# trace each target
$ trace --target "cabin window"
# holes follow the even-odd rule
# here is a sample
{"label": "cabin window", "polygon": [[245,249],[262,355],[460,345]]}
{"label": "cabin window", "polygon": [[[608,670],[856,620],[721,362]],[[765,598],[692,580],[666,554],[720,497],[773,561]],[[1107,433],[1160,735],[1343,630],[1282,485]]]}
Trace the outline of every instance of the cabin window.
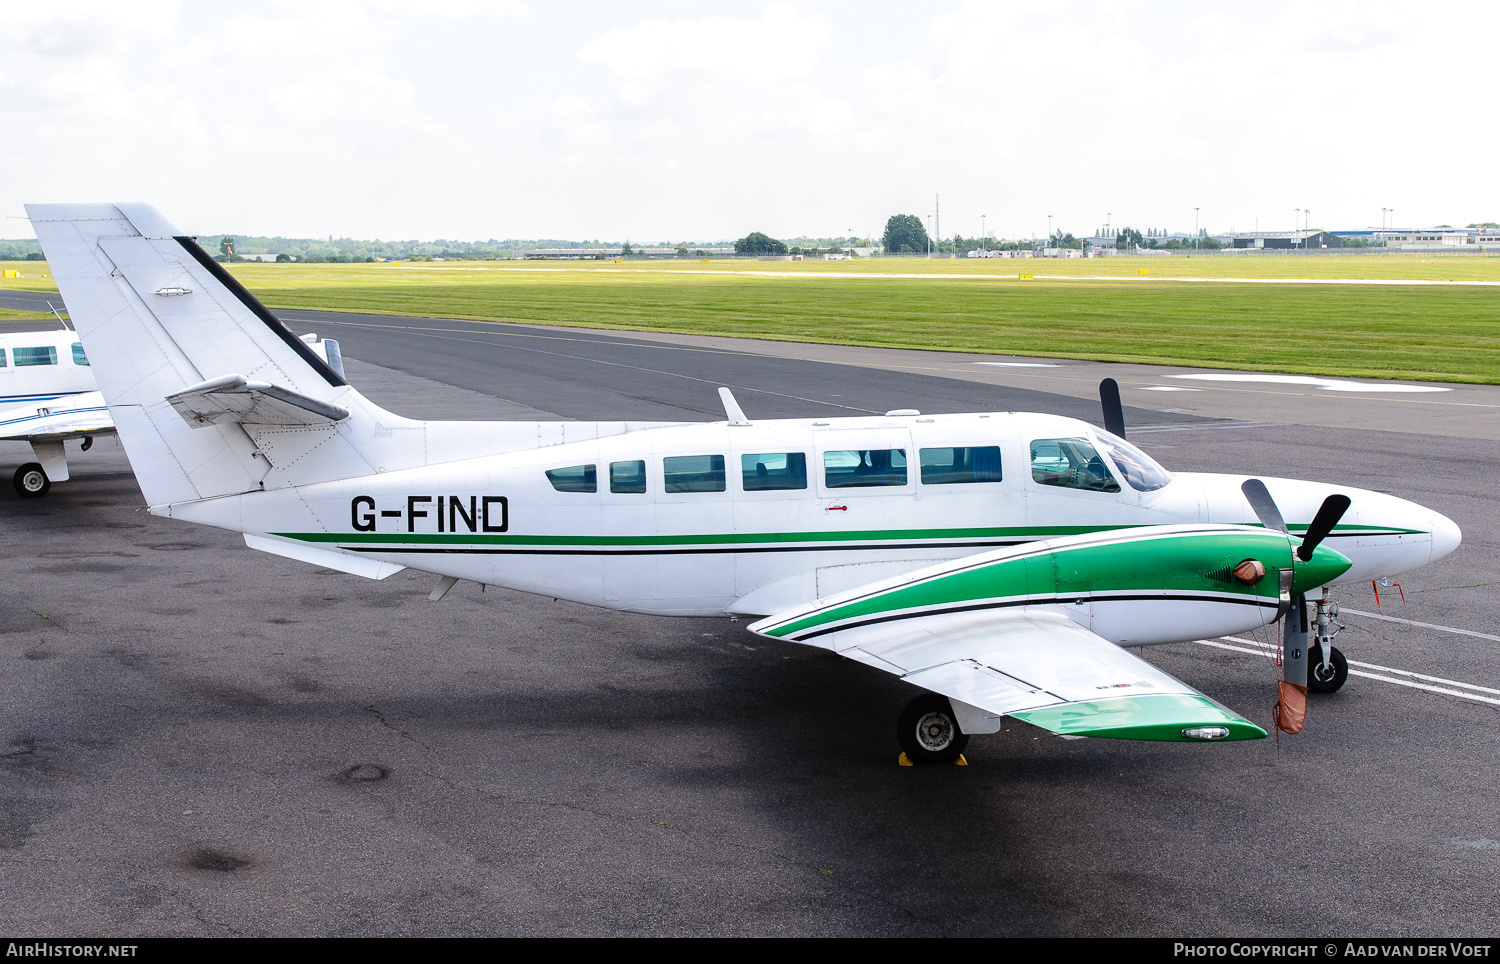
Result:
{"label": "cabin window", "polygon": [[1039,484],[1104,492],[1119,492],[1120,488],[1102,459],[1089,441],[1082,438],[1037,439],[1030,444],[1032,479]]}
{"label": "cabin window", "polygon": [[1139,491],[1151,491],[1162,488],[1172,481],[1171,474],[1138,448],[1123,439],[1108,433],[1100,432],[1096,437],[1100,447],[1113,461],[1117,469],[1131,487]]}
{"label": "cabin window", "polygon": [[16,367],[57,365],[58,361],[55,346],[43,346],[41,347],[16,347],[12,349]]}
{"label": "cabin window", "polygon": [[742,454],[742,478],[744,491],[788,490],[803,490],[807,488],[806,457],[804,453]]}
{"label": "cabin window", "polygon": [[829,451],[824,453],[825,484],[830,488],[845,487],[902,486],[907,485],[907,463],[904,449],[886,449],[882,450],[853,450]]}
{"label": "cabin window", "polygon": [[638,494],[646,492],[645,462],[641,460],[610,462],[610,492],[620,494]]}
{"label": "cabin window", "polygon": [[721,455],[697,455],[691,456],[665,457],[663,461],[664,489],[666,493],[719,492],[726,491],[725,458]]}
{"label": "cabin window", "polygon": [[4,349],[0,347],[0,368],[7,367],[7,362],[6,353]]}
{"label": "cabin window", "polygon": [[1000,450],[998,446],[978,447],[924,448],[920,450],[921,483],[928,485],[1002,482]]}
{"label": "cabin window", "polygon": [[80,366],[89,366],[89,362],[80,343],[73,343],[71,347],[73,364]]}
{"label": "cabin window", "polygon": [[578,493],[597,493],[597,484],[596,465],[587,464],[547,470],[546,475],[553,488],[559,492]]}

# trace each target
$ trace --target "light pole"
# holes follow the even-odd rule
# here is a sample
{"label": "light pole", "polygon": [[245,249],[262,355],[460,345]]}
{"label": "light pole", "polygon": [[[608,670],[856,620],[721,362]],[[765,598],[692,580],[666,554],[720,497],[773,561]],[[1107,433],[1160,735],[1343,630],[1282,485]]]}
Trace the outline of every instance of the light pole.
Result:
{"label": "light pole", "polygon": [[1052,247],[1052,222],[1053,216],[1049,213],[1048,221],[1047,247]]}
{"label": "light pole", "polygon": [[986,215],[981,214],[981,220],[982,224],[981,231],[981,251],[987,251],[987,231],[985,225]]}
{"label": "light pole", "polygon": [[928,236],[928,243],[927,258],[930,259],[932,251],[932,241],[931,234],[933,226],[933,220],[931,215],[927,216]]}
{"label": "light pole", "polygon": [[[1303,209],[1304,221],[1304,233],[1309,229],[1310,221],[1310,209]],[[1303,244],[1304,250],[1306,247],[1306,237],[1304,237]]]}
{"label": "light pole", "polygon": [[1195,206],[1195,251],[1197,251],[1199,247],[1199,242],[1198,237],[1200,232],[1199,223],[1199,207]]}

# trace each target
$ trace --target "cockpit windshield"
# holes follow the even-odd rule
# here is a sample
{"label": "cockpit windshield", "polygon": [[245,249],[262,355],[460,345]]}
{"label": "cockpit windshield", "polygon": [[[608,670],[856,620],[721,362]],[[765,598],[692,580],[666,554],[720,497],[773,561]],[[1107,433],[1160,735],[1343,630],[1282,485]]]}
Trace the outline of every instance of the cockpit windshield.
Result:
{"label": "cockpit windshield", "polygon": [[1172,481],[1171,474],[1138,448],[1121,438],[1107,432],[1097,431],[1095,435],[1100,448],[1112,459],[1120,474],[1130,486],[1139,491],[1151,491],[1164,487]]}

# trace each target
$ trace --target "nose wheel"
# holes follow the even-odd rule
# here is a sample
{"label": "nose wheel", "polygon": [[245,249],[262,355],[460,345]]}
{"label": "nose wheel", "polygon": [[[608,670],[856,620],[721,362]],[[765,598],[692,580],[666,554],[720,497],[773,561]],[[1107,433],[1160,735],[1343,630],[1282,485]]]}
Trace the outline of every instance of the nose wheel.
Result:
{"label": "nose wheel", "polygon": [[1308,651],[1308,688],[1310,692],[1323,693],[1331,693],[1340,689],[1348,678],[1348,664],[1346,658],[1338,648],[1332,646],[1329,666],[1324,664],[1322,646],[1315,643]]}
{"label": "nose wheel", "polygon": [[935,693],[924,693],[911,701],[900,714],[897,727],[898,742],[912,763],[951,763],[957,760],[968,743],[968,736],[962,732],[948,698]]}
{"label": "nose wheel", "polygon": [[13,478],[13,484],[16,491],[21,498],[36,498],[45,494],[50,487],[50,481],[41,464],[33,462],[22,465],[16,472]]}

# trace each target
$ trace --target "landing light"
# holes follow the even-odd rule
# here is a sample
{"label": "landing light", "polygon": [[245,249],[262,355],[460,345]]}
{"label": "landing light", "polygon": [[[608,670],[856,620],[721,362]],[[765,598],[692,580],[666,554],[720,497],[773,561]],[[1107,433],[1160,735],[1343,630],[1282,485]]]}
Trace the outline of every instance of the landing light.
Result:
{"label": "landing light", "polygon": [[1212,741],[1224,739],[1229,736],[1230,731],[1227,727],[1219,726],[1186,727],[1180,734],[1187,739]]}

